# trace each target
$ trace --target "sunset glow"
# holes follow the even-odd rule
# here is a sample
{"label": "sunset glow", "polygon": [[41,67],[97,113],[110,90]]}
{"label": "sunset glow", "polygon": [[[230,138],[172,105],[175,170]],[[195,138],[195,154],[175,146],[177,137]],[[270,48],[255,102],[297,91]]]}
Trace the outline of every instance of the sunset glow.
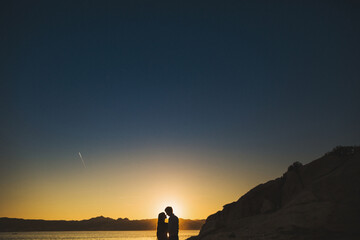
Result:
{"label": "sunset glow", "polygon": [[0,217],[35,219],[81,220],[101,216],[114,218],[153,219],[168,206],[172,206],[178,218],[204,219],[222,209],[224,205],[236,201],[253,187],[282,175],[293,162],[309,163],[337,145],[360,145],[360,105],[359,30],[360,16],[356,1],[232,1],[185,1],[81,0],[73,1],[51,0],[1,0],[0,5],[0,112]]}
{"label": "sunset glow", "polygon": [[[22,172],[7,190],[5,197],[0,200],[2,203],[1,214],[11,217],[37,218],[48,219],[84,219],[102,215],[113,218],[126,217],[134,219],[154,218],[168,206],[172,206],[175,214],[182,218],[195,219],[201,219],[214,212],[221,210],[223,205],[238,198],[255,184],[268,177],[276,176],[277,170],[269,165],[259,178],[250,173],[256,169],[248,160],[232,166],[232,170],[224,168],[219,165],[224,159],[215,153],[209,154],[192,150],[185,154],[169,148],[163,152],[148,149],[136,152],[101,156],[82,153],[88,167],[83,167],[81,160],[76,157],[77,152],[71,157],[62,159],[61,164],[38,166],[29,174],[29,166],[25,166]],[[206,158],[206,169],[202,166]],[[249,166],[245,170],[240,166]]]}

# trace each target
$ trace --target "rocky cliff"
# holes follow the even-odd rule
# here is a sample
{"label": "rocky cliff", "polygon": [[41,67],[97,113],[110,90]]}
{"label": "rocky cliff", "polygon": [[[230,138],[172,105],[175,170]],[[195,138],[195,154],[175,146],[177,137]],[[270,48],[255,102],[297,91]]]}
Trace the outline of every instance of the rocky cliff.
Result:
{"label": "rocky cliff", "polygon": [[198,236],[192,238],[197,240],[228,239],[311,239],[360,239],[360,147],[337,147],[322,157],[305,165],[297,162],[290,166],[287,172],[281,177],[255,187],[235,202],[224,206],[223,210],[208,217]]}

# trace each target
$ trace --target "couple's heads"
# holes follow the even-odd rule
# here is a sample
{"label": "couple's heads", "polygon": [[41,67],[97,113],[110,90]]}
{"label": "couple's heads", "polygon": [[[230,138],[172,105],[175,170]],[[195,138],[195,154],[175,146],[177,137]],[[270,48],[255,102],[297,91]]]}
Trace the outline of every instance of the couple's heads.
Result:
{"label": "couple's heads", "polygon": [[173,214],[173,210],[172,207],[169,206],[165,208],[165,210],[166,214],[163,212],[159,213],[158,218],[159,220],[164,221],[166,219],[166,215],[170,216]]}

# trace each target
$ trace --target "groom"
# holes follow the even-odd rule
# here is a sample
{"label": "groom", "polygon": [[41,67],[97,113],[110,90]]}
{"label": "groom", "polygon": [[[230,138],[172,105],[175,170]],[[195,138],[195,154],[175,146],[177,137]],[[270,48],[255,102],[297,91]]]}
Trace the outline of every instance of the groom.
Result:
{"label": "groom", "polygon": [[165,210],[166,214],[169,216],[168,225],[169,236],[169,240],[179,240],[178,234],[179,226],[179,222],[178,217],[174,215],[172,207],[168,206]]}

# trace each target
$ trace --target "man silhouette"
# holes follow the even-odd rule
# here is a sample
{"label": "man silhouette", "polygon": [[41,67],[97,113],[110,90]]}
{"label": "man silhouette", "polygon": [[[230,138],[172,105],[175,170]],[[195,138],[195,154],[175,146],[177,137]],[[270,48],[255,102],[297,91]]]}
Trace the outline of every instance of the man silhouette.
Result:
{"label": "man silhouette", "polygon": [[178,217],[174,215],[172,207],[168,206],[165,210],[166,213],[169,217],[168,224],[169,240],[179,240],[178,234],[179,226],[179,222]]}

